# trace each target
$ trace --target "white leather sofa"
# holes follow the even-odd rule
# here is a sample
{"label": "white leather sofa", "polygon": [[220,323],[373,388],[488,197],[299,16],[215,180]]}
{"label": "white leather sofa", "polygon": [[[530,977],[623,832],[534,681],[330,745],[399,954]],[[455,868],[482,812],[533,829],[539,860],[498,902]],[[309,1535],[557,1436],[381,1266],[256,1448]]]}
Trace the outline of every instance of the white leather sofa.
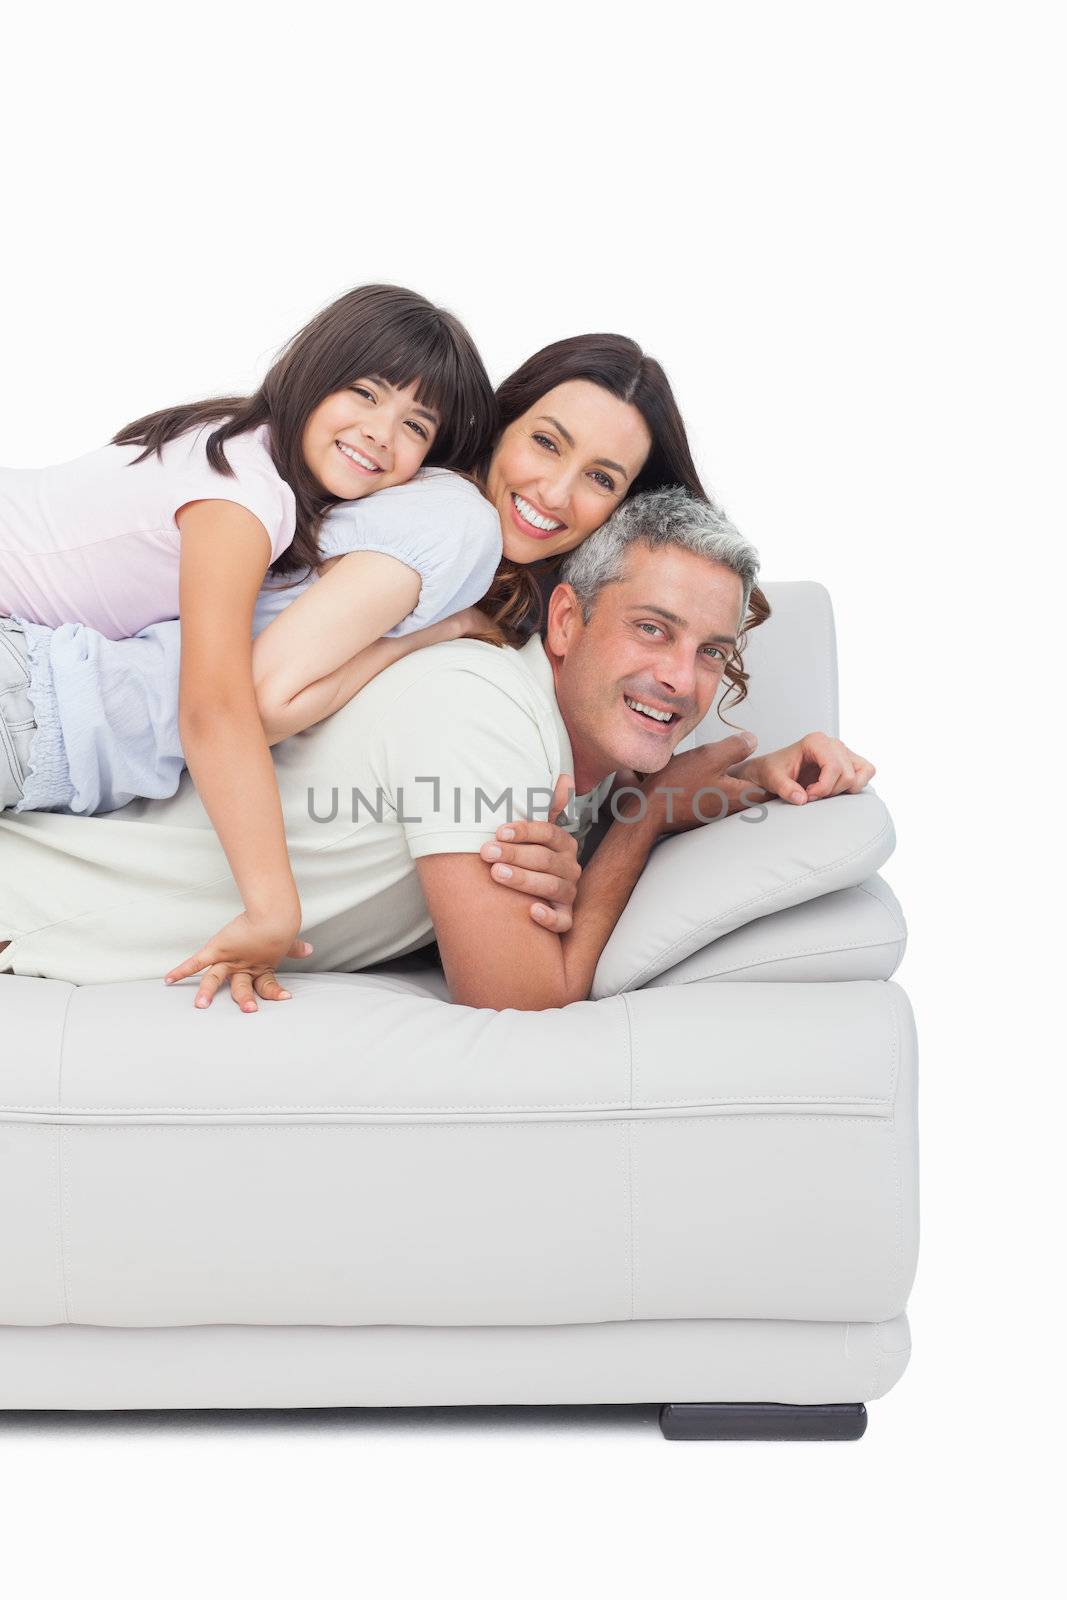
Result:
{"label": "white leather sofa", "polygon": [[[917,1247],[916,1055],[909,1003],[891,979],[906,938],[897,901],[877,873],[893,847],[892,823],[873,791],[798,808],[772,804],[762,822],[739,816],[660,843],[605,952],[591,1001],[549,1013],[483,1012],[450,1004],[440,971],[414,959],[366,974],[292,975],[293,1002],[247,1017],[226,1003],[195,1014],[190,991],[147,982],[88,985],[6,975],[0,982],[0,1409],[402,1406],[658,1402],[668,1437],[859,1437],[869,1403],[896,1383],[909,1357],[906,1305]],[[770,748],[837,721],[833,622],[826,593],[815,584],[770,585],[775,616],[751,641],[752,693],[736,719]]]}

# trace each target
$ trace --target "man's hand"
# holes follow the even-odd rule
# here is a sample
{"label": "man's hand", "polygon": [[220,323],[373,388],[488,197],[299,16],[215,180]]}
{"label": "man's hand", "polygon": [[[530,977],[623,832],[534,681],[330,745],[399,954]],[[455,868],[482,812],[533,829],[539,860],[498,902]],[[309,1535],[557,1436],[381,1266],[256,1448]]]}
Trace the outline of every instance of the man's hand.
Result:
{"label": "man's hand", "polygon": [[[658,824],[660,833],[681,832],[758,805],[769,797],[758,781],[739,775],[735,769],[755,747],[755,737],[748,733],[739,733],[676,755],[659,772],[647,775],[639,785],[649,816]],[[617,811],[625,817],[627,805],[636,819],[641,813],[641,802],[638,796],[623,798],[620,790]]]}
{"label": "man's hand", "polygon": [[[571,911],[582,869],[577,860],[578,838],[551,821],[517,820],[497,828],[495,841],[481,845],[480,857],[491,866],[491,877],[503,886],[534,897],[528,912],[538,925],[560,934],[570,929],[573,920]],[[563,811],[574,791],[574,780],[570,774],[562,774],[557,781],[549,812],[551,818]]]}
{"label": "man's hand", "polygon": [[742,761],[734,770],[735,776],[755,783],[788,803],[801,804],[843,793],[859,793],[876,773],[873,764],[851,750],[840,741],[824,733],[815,732],[781,750]]}

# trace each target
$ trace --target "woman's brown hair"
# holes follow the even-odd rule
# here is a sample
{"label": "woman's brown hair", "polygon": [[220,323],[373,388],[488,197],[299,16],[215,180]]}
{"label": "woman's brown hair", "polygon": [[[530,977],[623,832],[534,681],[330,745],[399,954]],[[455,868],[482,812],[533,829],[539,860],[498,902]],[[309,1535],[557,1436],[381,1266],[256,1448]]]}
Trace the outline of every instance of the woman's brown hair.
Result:
{"label": "woman's brown hair", "polygon": [[292,543],[268,569],[276,575],[318,569],[321,561],[317,538],[322,516],[339,500],[322,489],[305,462],[301,443],[310,413],[328,396],[373,375],[400,389],[417,383],[417,402],[436,411],[441,421],[425,463],[470,472],[482,461],[497,430],[497,415],[490,381],[471,337],[457,318],[410,290],[388,285],[368,285],[351,290],[321,311],[283,347],[253,396],[219,397],[158,411],[132,422],[113,437],[112,444],[144,446],[138,462],[187,431],[216,423],[205,448],[210,465],[225,476],[235,476],[223,450],[226,440],[269,423],[273,464],[293,491],[296,503],[296,532]]}
{"label": "woman's brown hair", "polygon": [[[626,496],[678,484],[703,501],[710,499],[699,479],[680,412],[663,367],[634,341],[615,334],[587,334],[561,340],[538,351],[501,384],[496,393],[500,434],[551,390],[565,382],[579,380],[595,383],[640,412],[652,437],[649,456]],[[562,555],[525,565],[503,559],[491,588],[479,604],[508,644],[521,644],[539,627],[547,595],[556,584]],[[723,672],[731,688],[731,706],[740,702],[746,694],[748,674],[743,670],[741,655],[747,633],[767,619],[771,608],[758,586],[753,591],[736,650]],[[482,463],[483,476],[487,470],[491,451],[487,451]]]}

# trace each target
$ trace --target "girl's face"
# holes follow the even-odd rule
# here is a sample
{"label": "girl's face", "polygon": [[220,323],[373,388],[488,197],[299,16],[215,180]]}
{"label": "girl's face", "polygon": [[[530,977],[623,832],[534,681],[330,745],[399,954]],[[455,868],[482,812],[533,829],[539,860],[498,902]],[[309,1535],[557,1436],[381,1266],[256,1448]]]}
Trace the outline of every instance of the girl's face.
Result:
{"label": "girl's face", "polygon": [[493,455],[486,480],[486,493],[501,518],[504,556],[518,563],[528,563],[571,550],[605,522],[629,491],[651,450],[651,435],[638,409],[588,380],[572,380],[556,386],[505,430]]}
{"label": "girl's face", "polygon": [[356,500],[377,489],[409,481],[420,468],[432,444],[441,420],[436,413],[415,402],[416,384],[396,390],[379,377],[370,376],[326,397],[312,412],[304,428],[302,446],[305,463],[324,490],[342,500]]}

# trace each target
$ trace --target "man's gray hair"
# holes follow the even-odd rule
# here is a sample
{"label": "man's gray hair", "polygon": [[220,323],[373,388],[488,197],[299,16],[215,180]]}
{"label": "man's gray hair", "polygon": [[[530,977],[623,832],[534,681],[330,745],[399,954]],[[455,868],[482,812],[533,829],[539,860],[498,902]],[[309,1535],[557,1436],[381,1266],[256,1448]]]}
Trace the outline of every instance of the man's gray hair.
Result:
{"label": "man's gray hair", "polygon": [[640,493],[624,501],[607,522],[565,558],[558,578],[573,587],[581,605],[584,619],[588,622],[596,596],[604,586],[622,578],[627,550],[637,542],[653,549],[676,546],[723,565],[739,575],[744,593],[740,616],[743,623],[759,570],[759,556],[755,547],[742,536],[714,502],[702,500],[682,487],[673,486]]}

